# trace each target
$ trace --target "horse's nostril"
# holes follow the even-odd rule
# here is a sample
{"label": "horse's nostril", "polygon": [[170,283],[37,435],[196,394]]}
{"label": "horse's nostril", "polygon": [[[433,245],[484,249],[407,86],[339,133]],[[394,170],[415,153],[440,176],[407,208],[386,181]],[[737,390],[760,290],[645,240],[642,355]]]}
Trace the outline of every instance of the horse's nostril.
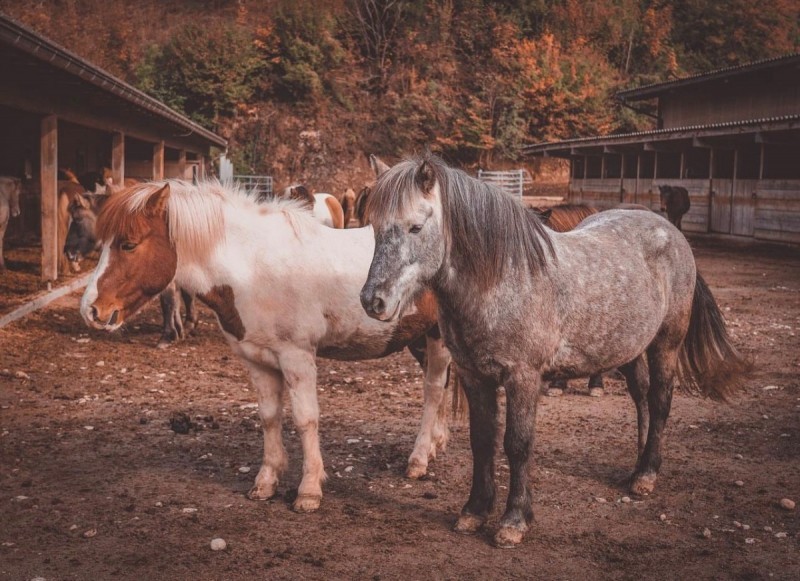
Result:
{"label": "horse's nostril", "polygon": [[117,320],[118,320],[119,312],[118,310],[114,310],[108,322],[108,325],[112,325],[116,324]]}
{"label": "horse's nostril", "polygon": [[382,314],[385,310],[385,303],[383,299],[379,297],[374,297],[371,305],[372,311],[376,314]]}
{"label": "horse's nostril", "polygon": [[92,306],[90,310],[91,316],[93,321],[99,321],[99,315],[98,311],[96,307]]}

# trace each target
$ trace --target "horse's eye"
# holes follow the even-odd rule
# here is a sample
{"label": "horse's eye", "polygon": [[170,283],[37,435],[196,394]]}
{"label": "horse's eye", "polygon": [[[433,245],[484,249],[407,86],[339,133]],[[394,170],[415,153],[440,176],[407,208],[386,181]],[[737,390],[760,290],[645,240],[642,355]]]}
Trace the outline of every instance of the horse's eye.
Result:
{"label": "horse's eye", "polygon": [[125,241],[120,243],[120,249],[126,252],[130,252],[132,251],[136,248],[137,244],[133,242],[127,241]]}
{"label": "horse's eye", "polygon": [[422,225],[413,225],[409,230],[410,233],[415,234],[419,233],[422,229]]}

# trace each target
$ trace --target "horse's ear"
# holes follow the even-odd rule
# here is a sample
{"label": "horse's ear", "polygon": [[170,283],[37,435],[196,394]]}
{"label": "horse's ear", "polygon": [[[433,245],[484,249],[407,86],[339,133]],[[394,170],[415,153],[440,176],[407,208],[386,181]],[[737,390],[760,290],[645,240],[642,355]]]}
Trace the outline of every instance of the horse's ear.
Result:
{"label": "horse's ear", "polygon": [[388,165],[376,156],[374,154],[370,154],[369,158],[370,164],[377,178],[379,177],[391,168]]}
{"label": "horse's ear", "polygon": [[90,208],[90,202],[84,194],[80,193],[76,193],[73,197],[73,203],[77,206],[82,207],[87,209]]}
{"label": "horse's ear", "polygon": [[430,163],[426,160],[421,163],[421,164],[417,171],[415,179],[417,185],[423,193],[428,193],[433,189],[435,182],[435,175],[434,170]]}
{"label": "horse's ear", "polygon": [[150,197],[146,205],[146,212],[151,215],[159,216],[164,214],[166,211],[167,202],[170,194],[170,188],[169,184],[166,184]]}

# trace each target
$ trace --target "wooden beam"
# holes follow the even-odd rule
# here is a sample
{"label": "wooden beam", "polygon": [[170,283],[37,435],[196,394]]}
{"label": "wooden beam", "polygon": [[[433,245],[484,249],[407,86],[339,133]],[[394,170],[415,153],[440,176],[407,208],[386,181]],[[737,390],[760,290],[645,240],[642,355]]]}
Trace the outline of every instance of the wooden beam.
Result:
{"label": "wooden beam", "polygon": [[208,145],[198,138],[175,136],[172,128],[159,127],[154,123],[148,123],[141,118],[132,115],[91,109],[77,100],[59,99],[55,102],[52,96],[28,91],[14,83],[5,83],[0,94],[0,105],[40,115],[57,114],[60,120],[91,128],[107,133],[120,132],[140,140],[152,142],[157,139],[164,140],[167,145],[176,149],[183,148],[200,155],[208,151]]}
{"label": "wooden beam", "polygon": [[125,137],[124,133],[118,132],[113,132],[112,137],[111,166],[113,180],[115,185],[124,185],[125,173]]}
{"label": "wooden beam", "polygon": [[788,145],[798,144],[798,138],[793,139],[788,136],[784,136],[771,133],[759,132],[755,134],[755,142],[759,144]]}
{"label": "wooden beam", "polygon": [[41,203],[42,281],[55,281],[58,277],[58,261],[60,249],[58,249],[58,161],[57,157],[58,147],[58,118],[54,115],[48,115],[41,120],[40,151],[41,158],[40,169]]}
{"label": "wooden beam", "polygon": [[165,145],[164,141],[160,141],[153,145],[153,160],[152,180],[160,180],[164,179],[164,153]]}
{"label": "wooden beam", "polygon": [[177,176],[181,179],[186,179],[185,173],[186,171],[186,150],[184,149],[179,150],[178,169],[179,175]]}

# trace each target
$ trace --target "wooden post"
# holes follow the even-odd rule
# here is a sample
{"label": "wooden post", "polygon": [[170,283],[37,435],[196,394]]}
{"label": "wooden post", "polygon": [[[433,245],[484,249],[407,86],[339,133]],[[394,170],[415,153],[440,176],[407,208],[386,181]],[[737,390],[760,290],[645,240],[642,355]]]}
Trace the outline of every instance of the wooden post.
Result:
{"label": "wooden post", "polygon": [[120,132],[116,132],[112,134],[111,168],[113,181],[115,185],[120,186],[124,185],[125,173],[125,141],[124,134]]}
{"label": "wooden post", "polygon": [[625,155],[623,152],[620,159],[620,169],[619,202],[624,204],[624,197],[625,191],[624,187],[625,165]]}
{"label": "wooden post", "polygon": [[681,150],[680,155],[680,164],[679,175],[681,180],[685,178],[685,152]]}
{"label": "wooden post", "polygon": [[58,121],[56,115],[50,115],[43,118],[41,122],[40,149],[41,160],[40,168],[41,201],[42,281],[55,281],[58,277],[58,261],[60,250],[58,246],[58,161],[57,157],[58,147],[58,136],[57,131]]}
{"label": "wooden post", "polygon": [[738,148],[734,148],[734,152],[732,176],[731,192],[729,198],[729,226],[728,233],[733,234],[734,201],[736,194],[737,181],[738,173]]}
{"label": "wooden post", "polygon": [[759,156],[760,154],[759,165],[759,181],[764,180],[765,151],[765,145],[762,141],[760,144],[760,149]]}
{"label": "wooden post", "polygon": [[205,168],[206,158],[202,153],[198,155],[199,164],[198,165],[198,173],[197,180],[204,180],[206,177],[206,166]]}
{"label": "wooden post", "polygon": [[185,171],[186,173],[186,160],[187,158],[185,149],[179,149],[178,170],[178,179],[186,179]]}
{"label": "wooden post", "polygon": [[158,141],[153,148],[153,172],[152,180],[160,180],[164,179],[164,152],[165,146],[164,141]]}
{"label": "wooden post", "polygon": [[712,223],[713,203],[714,193],[713,188],[714,180],[713,178],[715,162],[715,156],[714,154],[715,150],[711,147],[709,154],[709,190],[707,212],[707,228],[706,232],[711,232],[712,228]]}
{"label": "wooden post", "polygon": [[637,157],[636,180],[636,184],[634,196],[634,203],[638,203],[639,193],[640,189],[641,167],[641,162],[642,154],[637,152]]}

